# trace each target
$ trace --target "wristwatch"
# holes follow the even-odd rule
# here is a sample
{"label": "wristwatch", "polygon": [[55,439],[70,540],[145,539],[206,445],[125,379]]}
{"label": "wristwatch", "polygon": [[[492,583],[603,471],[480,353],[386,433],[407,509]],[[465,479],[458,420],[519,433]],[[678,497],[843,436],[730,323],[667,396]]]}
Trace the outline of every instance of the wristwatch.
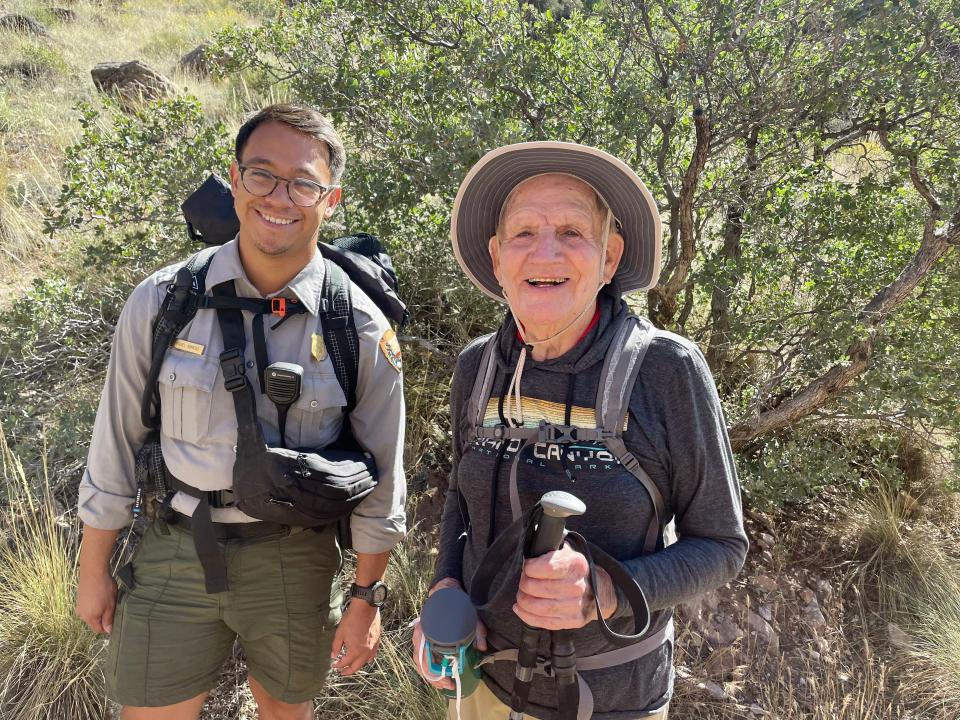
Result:
{"label": "wristwatch", "polygon": [[381,581],[377,581],[369,586],[360,586],[355,583],[352,584],[350,592],[350,599],[358,598],[363,600],[372,606],[378,608],[382,607],[387,597],[389,589],[387,585]]}

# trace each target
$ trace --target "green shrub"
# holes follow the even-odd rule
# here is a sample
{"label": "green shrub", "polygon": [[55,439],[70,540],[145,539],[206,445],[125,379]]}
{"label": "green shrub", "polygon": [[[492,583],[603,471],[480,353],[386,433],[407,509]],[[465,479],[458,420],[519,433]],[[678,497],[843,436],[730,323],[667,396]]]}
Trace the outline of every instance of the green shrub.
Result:
{"label": "green shrub", "polygon": [[155,268],[187,253],[187,241],[179,206],[188,195],[199,186],[211,171],[225,176],[231,159],[231,142],[222,123],[207,121],[196,98],[185,97],[152,103],[132,115],[104,113],[87,104],[80,105],[82,134],[77,143],[67,149],[63,172],[65,180],[59,197],[45,221],[49,232],[71,228],[95,231],[89,250],[94,265],[101,267],[131,266],[139,271]]}

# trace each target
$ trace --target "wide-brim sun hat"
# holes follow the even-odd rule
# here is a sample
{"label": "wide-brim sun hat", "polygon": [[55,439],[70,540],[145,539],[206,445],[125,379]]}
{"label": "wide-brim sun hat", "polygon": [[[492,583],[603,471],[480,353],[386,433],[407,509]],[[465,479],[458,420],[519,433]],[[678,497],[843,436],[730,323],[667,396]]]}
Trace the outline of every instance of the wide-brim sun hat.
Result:
{"label": "wide-brim sun hat", "polygon": [[463,271],[480,290],[495,300],[506,302],[494,273],[488,248],[489,240],[495,233],[502,206],[514,188],[526,179],[547,173],[560,173],[575,176],[590,185],[610,207],[624,241],[624,251],[614,278],[623,293],[651,288],[656,284],[660,269],[661,243],[661,221],[653,196],[635,172],[621,160],[599,149],[574,143],[554,141],[535,141],[508,145],[489,151],[473,166],[461,184],[454,203],[451,219],[451,239],[455,256]]}

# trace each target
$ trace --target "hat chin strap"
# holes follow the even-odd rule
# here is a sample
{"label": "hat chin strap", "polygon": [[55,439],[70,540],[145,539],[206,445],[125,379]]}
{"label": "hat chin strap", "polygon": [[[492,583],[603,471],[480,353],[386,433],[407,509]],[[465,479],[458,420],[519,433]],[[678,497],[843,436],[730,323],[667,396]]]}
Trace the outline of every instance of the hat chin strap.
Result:
{"label": "hat chin strap", "polygon": [[508,418],[513,419],[514,415],[512,411],[513,399],[516,403],[516,420],[518,427],[524,424],[520,385],[528,349],[532,352],[535,347],[551,341],[565,333],[578,323],[593,306],[599,293],[606,283],[603,279],[603,273],[609,236],[609,229],[612,216],[612,212],[608,206],[606,219],[601,236],[600,277],[600,282],[593,294],[580,312],[565,326],[561,330],[542,340],[532,341],[528,340],[523,326],[510,304],[506,291],[502,289],[503,296],[507,299],[509,308],[523,343],[517,365],[507,392],[506,405],[506,414]]}

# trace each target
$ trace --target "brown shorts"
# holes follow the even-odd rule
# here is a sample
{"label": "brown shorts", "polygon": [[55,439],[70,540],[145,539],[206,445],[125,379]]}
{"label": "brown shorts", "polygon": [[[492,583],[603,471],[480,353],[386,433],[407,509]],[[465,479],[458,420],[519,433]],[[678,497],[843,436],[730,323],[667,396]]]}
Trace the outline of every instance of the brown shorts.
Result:
{"label": "brown shorts", "polygon": [[311,700],[322,689],[329,667],[332,638],[339,619],[342,596],[337,577],[342,563],[334,525],[317,531],[296,529],[292,533],[251,540],[230,540],[220,544],[225,553],[230,589],[224,593],[206,594],[202,571],[190,532],[171,525],[168,536],[159,532],[156,525],[146,532],[133,564],[135,589],[120,592],[105,669],[110,696],[122,705],[158,707],[185,701],[213,688],[224,660],[231,654],[234,641],[239,638],[246,655],[249,673],[276,699],[290,704]]}

